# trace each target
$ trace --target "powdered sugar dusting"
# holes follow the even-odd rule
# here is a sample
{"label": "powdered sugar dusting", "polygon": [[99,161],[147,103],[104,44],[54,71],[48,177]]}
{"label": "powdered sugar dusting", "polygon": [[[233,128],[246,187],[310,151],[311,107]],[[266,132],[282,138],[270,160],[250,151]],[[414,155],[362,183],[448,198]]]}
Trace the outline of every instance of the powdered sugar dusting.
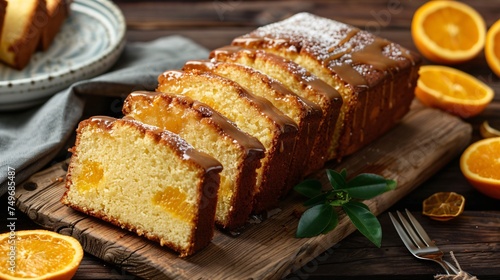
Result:
{"label": "powdered sugar dusting", "polygon": [[337,46],[345,36],[349,32],[355,28],[349,25],[343,23],[320,17],[307,13],[299,13],[285,20],[261,27],[250,33],[248,37],[272,38],[274,40],[282,40],[282,44],[286,42],[295,47],[295,49],[298,53],[303,47],[309,52],[315,54],[318,58],[323,59],[329,56],[328,49],[332,46]]}

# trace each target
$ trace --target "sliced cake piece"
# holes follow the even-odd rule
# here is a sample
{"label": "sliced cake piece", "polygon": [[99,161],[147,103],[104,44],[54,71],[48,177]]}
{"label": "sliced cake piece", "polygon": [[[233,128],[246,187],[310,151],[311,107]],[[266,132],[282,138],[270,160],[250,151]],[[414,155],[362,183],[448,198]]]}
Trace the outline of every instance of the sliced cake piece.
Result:
{"label": "sliced cake piece", "polygon": [[7,2],[6,0],[0,0],[0,37],[1,39],[2,30],[3,32],[3,27],[5,19],[6,12]]}
{"label": "sliced cake piece", "polygon": [[303,177],[311,152],[321,118],[321,110],[317,105],[302,98],[289,90],[278,81],[259,71],[241,64],[212,61],[188,61],[182,70],[190,70],[197,69],[201,71],[208,71],[232,80],[238,83],[253,94],[267,99],[279,110],[287,116],[294,120],[298,127],[298,131],[294,153],[290,165],[289,173],[282,193],[285,194],[296,184],[300,182]]}
{"label": "sliced cake piece", "polygon": [[327,152],[338,140],[338,136],[334,137],[335,127],[342,103],[342,98],[336,90],[309,72],[301,66],[290,60],[261,50],[253,49],[246,49],[235,46],[227,46],[211,51],[210,58],[220,61],[225,61],[239,63],[243,64],[258,70],[278,80],[295,93],[305,99],[316,104],[322,109],[322,117],[312,149],[310,158],[304,173],[306,175],[323,167],[327,159]]}
{"label": "sliced cake piece", "polygon": [[184,256],[188,256],[208,245],[213,237],[215,209],[219,184],[219,174],[222,169],[221,164],[211,156],[196,150],[176,134],[129,119],[116,119],[105,117],[93,117],[80,123],[77,130],[77,136],[68,170],[66,184],[67,190],[61,200],[65,204],[77,210],[112,223],[167,246]]}
{"label": "sliced cake piece", "polygon": [[294,61],[338,90],[344,99],[336,128],[340,136],[337,146],[329,151],[329,159],[337,158],[351,154],[390,129],[407,113],[414,96],[414,89],[418,75],[418,66],[421,62],[418,56],[401,46],[376,36],[368,32],[346,24],[307,13],[299,13],[285,20],[264,26],[236,39],[231,44],[249,48],[264,49]]}
{"label": "sliced cake piece", "polygon": [[40,48],[44,51],[48,49],[61,28],[65,20],[69,15],[69,8],[70,2],[67,0],[46,0],[47,4],[47,17],[48,19],[46,24],[43,28],[40,41]]}
{"label": "sliced cake piece", "polygon": [[179,71],[169,70],[160,75],[158,79],[159,84],[157,90],[159,92],[182,94],[204,103],[216,110],[233,122],[242,130],[258,139],[266,149],[265,157],[261,161],[261,166],[257,171],[257,181],[253,206],[253,212],[260,213],[277,205],[281,191],[287,177],[297,134],[297,126],[291,119],[281,113],[267,100],[251,94],[236,82],[209,72],[191,71]]}
{"label": "sliced cake piece", "polygon": [[39,43],[43,27],[40,23],[40,18],[46,17],[47,11],[45,0],[8,0],[0,44],[0,60],[16,69],[23,69],[29,62]]}
{"label": "sliced cake piece", "polygon": [[256,180],[256,171],[260,166],[260,161],[264,156],[265,150],[263,145],[255,138],[242,131],[220,114],[208,106],[185,96],[140,91],[131,93],[124,102],[123,113],[139,121],[165,129],[178,134],[197,149],[212,156],[221,162],[224,168],[220,174],[220,185],[218,196],[216,215],[216,223],[223,228],[230,230],[234,230],[245,224],[251,212]]}

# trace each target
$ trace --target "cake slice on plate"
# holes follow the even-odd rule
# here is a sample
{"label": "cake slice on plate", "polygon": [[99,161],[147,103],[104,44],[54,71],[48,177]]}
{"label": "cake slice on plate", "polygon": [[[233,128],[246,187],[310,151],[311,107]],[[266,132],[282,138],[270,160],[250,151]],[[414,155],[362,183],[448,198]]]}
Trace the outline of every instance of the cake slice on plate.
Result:
{"label": "cake slice on plate", "polygon": [[7,0],[8,3],[5,16],[0,44],[0,60],[16,69],[21,70],[28,64],[33,54],[38,47],[44,24],[40,19],[46,17],[47,13],[47,9],[45,0]]}
{"label": "cake slice on plate", "polygon": [[40,41],[40,47],[42,51],[46,51],[51,45],[54,39],[60,30],[64,22],[69,15],[70,10],[69,9],[70,2],[66,0],[46,0],[47,6],[47,22],[43,28]]}

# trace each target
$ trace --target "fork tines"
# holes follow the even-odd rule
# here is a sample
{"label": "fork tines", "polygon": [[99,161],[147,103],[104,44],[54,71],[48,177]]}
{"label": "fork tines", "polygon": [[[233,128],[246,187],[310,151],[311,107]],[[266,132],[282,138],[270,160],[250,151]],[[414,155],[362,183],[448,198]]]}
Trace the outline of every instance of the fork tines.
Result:
{"label": "fork tines", "polygon": [[[405,234],[407,238],[411,239],[411,241],[416,247],[421,248],[432,246],[435,246],[435,244],[430,238],[423,228],[413,215],[406,208],[405,211],[411,223],[411,224],[407,221],[405,217],[398,211],[396,211],[397,214],[406,231],[403,230],[399,224],[394,218],[391,213],[389,213],[392,221],[401,237],[404,238],[400,235]],[[399,230],[396,224],[396,222],[399,226]]]}

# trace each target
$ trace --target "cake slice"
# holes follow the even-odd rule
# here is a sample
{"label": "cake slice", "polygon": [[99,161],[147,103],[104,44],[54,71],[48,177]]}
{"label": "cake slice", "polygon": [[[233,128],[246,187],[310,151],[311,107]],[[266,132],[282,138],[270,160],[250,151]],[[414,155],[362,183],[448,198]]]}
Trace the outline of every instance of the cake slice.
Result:
{"label": "cake slice", "polygon": [[343,103],[336,127],[339,136],[338,145],[331,148],[328,153],[329,160],[351,154],[389,130],[407,113],[414,96],[414,89],[418,75],[418,67],[421,61],[417,55],[399,45],[378,37],[368,32],[346,24],[307,13],[299,13],[285,20],[264,26],[233,40],[233,45],[249,48],[263,49],[294,61],[339,91],[343,99]]}
{"label": "cake slice", "polygon": [[47,8],[47,17],[48,19],[46,25],[43,27],[40,42],[40,47],[44,52],[50,47],[54,39],[60,30],[65,20],[69,15],[69,7],[70,3],[66,0],[46,0]]}
{"label": "cake slice", "polygon": [[196,150],[176,134],[129,119],[115,119],[107,117],[93,117],[80,123],[77,130],[77,136],[66,178],[67,190],[60,201],[79,211],[112,223],[167,246],[176,251],[183,257],[188,256],[208,245],[213,237],[215,209],[222,166],[218,161],[204,153]]}
{"label": "cake slice", "polygon": [[310,156],[314,141],[316,137],[320,119],[321,119],[321,110],[317,105],[302,98],[289,90],[278,81],[259,71],[241,64],[227,62],[205,61],[196,60],[198,61],[188,61],[182,70],[190,70],[197,69],[201,71],[208,71],[232,80],[236,82],[255,95],[265,98],[271,102],[274,106],[284,114],[294,120],[298,128],[296,143],[289,169],[289,173],[282,193],[286,194],[293,186],[301,181]]}
{"label": "cake slice", "polygon": [[334,144],[338,139],[334,135],[334,130],[342,102],[342,98],[336,90],[309,72],[301,66],[290,60],[261,50],[253,49],[246,49],[235,46],[227,46],[211,51],[210,58],[220,61],[226,61],[242,64],[258,70],[281,82],[285,86],[296,94],[320,107],[322,111],[322,116],[312,149],[308,164],[304,170],[305,175],[322,168],[327,160],[327,152]]}
{"label": "cake slice", "polygon": [[185,95],[208,105],[236,124],[240,129],[255,137],[262,143],[266,150],[265,156],[261,161],[261,166],[257,171],[257,181],[253,205],[253,213],[260,213],[276,206],[287,176],[297,133],[297,126],[291,119],[281,113],[267,100],[253,95],[235,82],[226,78],[208,72],[192,71],[179,71],[171,70],[165,72],[158,77],[158,83],[157,92],[171,93]]}
{"label": "cake slice", "polygon": [[220,227],[230,230],[235,230],[245,224],[251,212],[256,180],[256,171],[260,166],[260,161],[264,156],[265,149],[257,139],[243,132],[227,119],[208,106],[185,96],[140,91],[131,93],[124,102],[123,111],[125,115],[147,124],[156,126],[178,134],[197,149],[212,156],[221,162],[224,168],[220,174],[220,184],[216,212],[216,222]]}
{"label": "cake slice", "polygon": [[5,18],[7,5],[7,1],[5,0],[0,0],[0,39],[2,34]]}
{"label": "cake slice", "polygon": [[0,44],[0,60],[16,69],[20,70],[24,68],[29,62],[39,43],[43,27],[40,23],[40,18],[46,17],[47,11],[45,0],[7,0],[8,4],[7,6]]}

